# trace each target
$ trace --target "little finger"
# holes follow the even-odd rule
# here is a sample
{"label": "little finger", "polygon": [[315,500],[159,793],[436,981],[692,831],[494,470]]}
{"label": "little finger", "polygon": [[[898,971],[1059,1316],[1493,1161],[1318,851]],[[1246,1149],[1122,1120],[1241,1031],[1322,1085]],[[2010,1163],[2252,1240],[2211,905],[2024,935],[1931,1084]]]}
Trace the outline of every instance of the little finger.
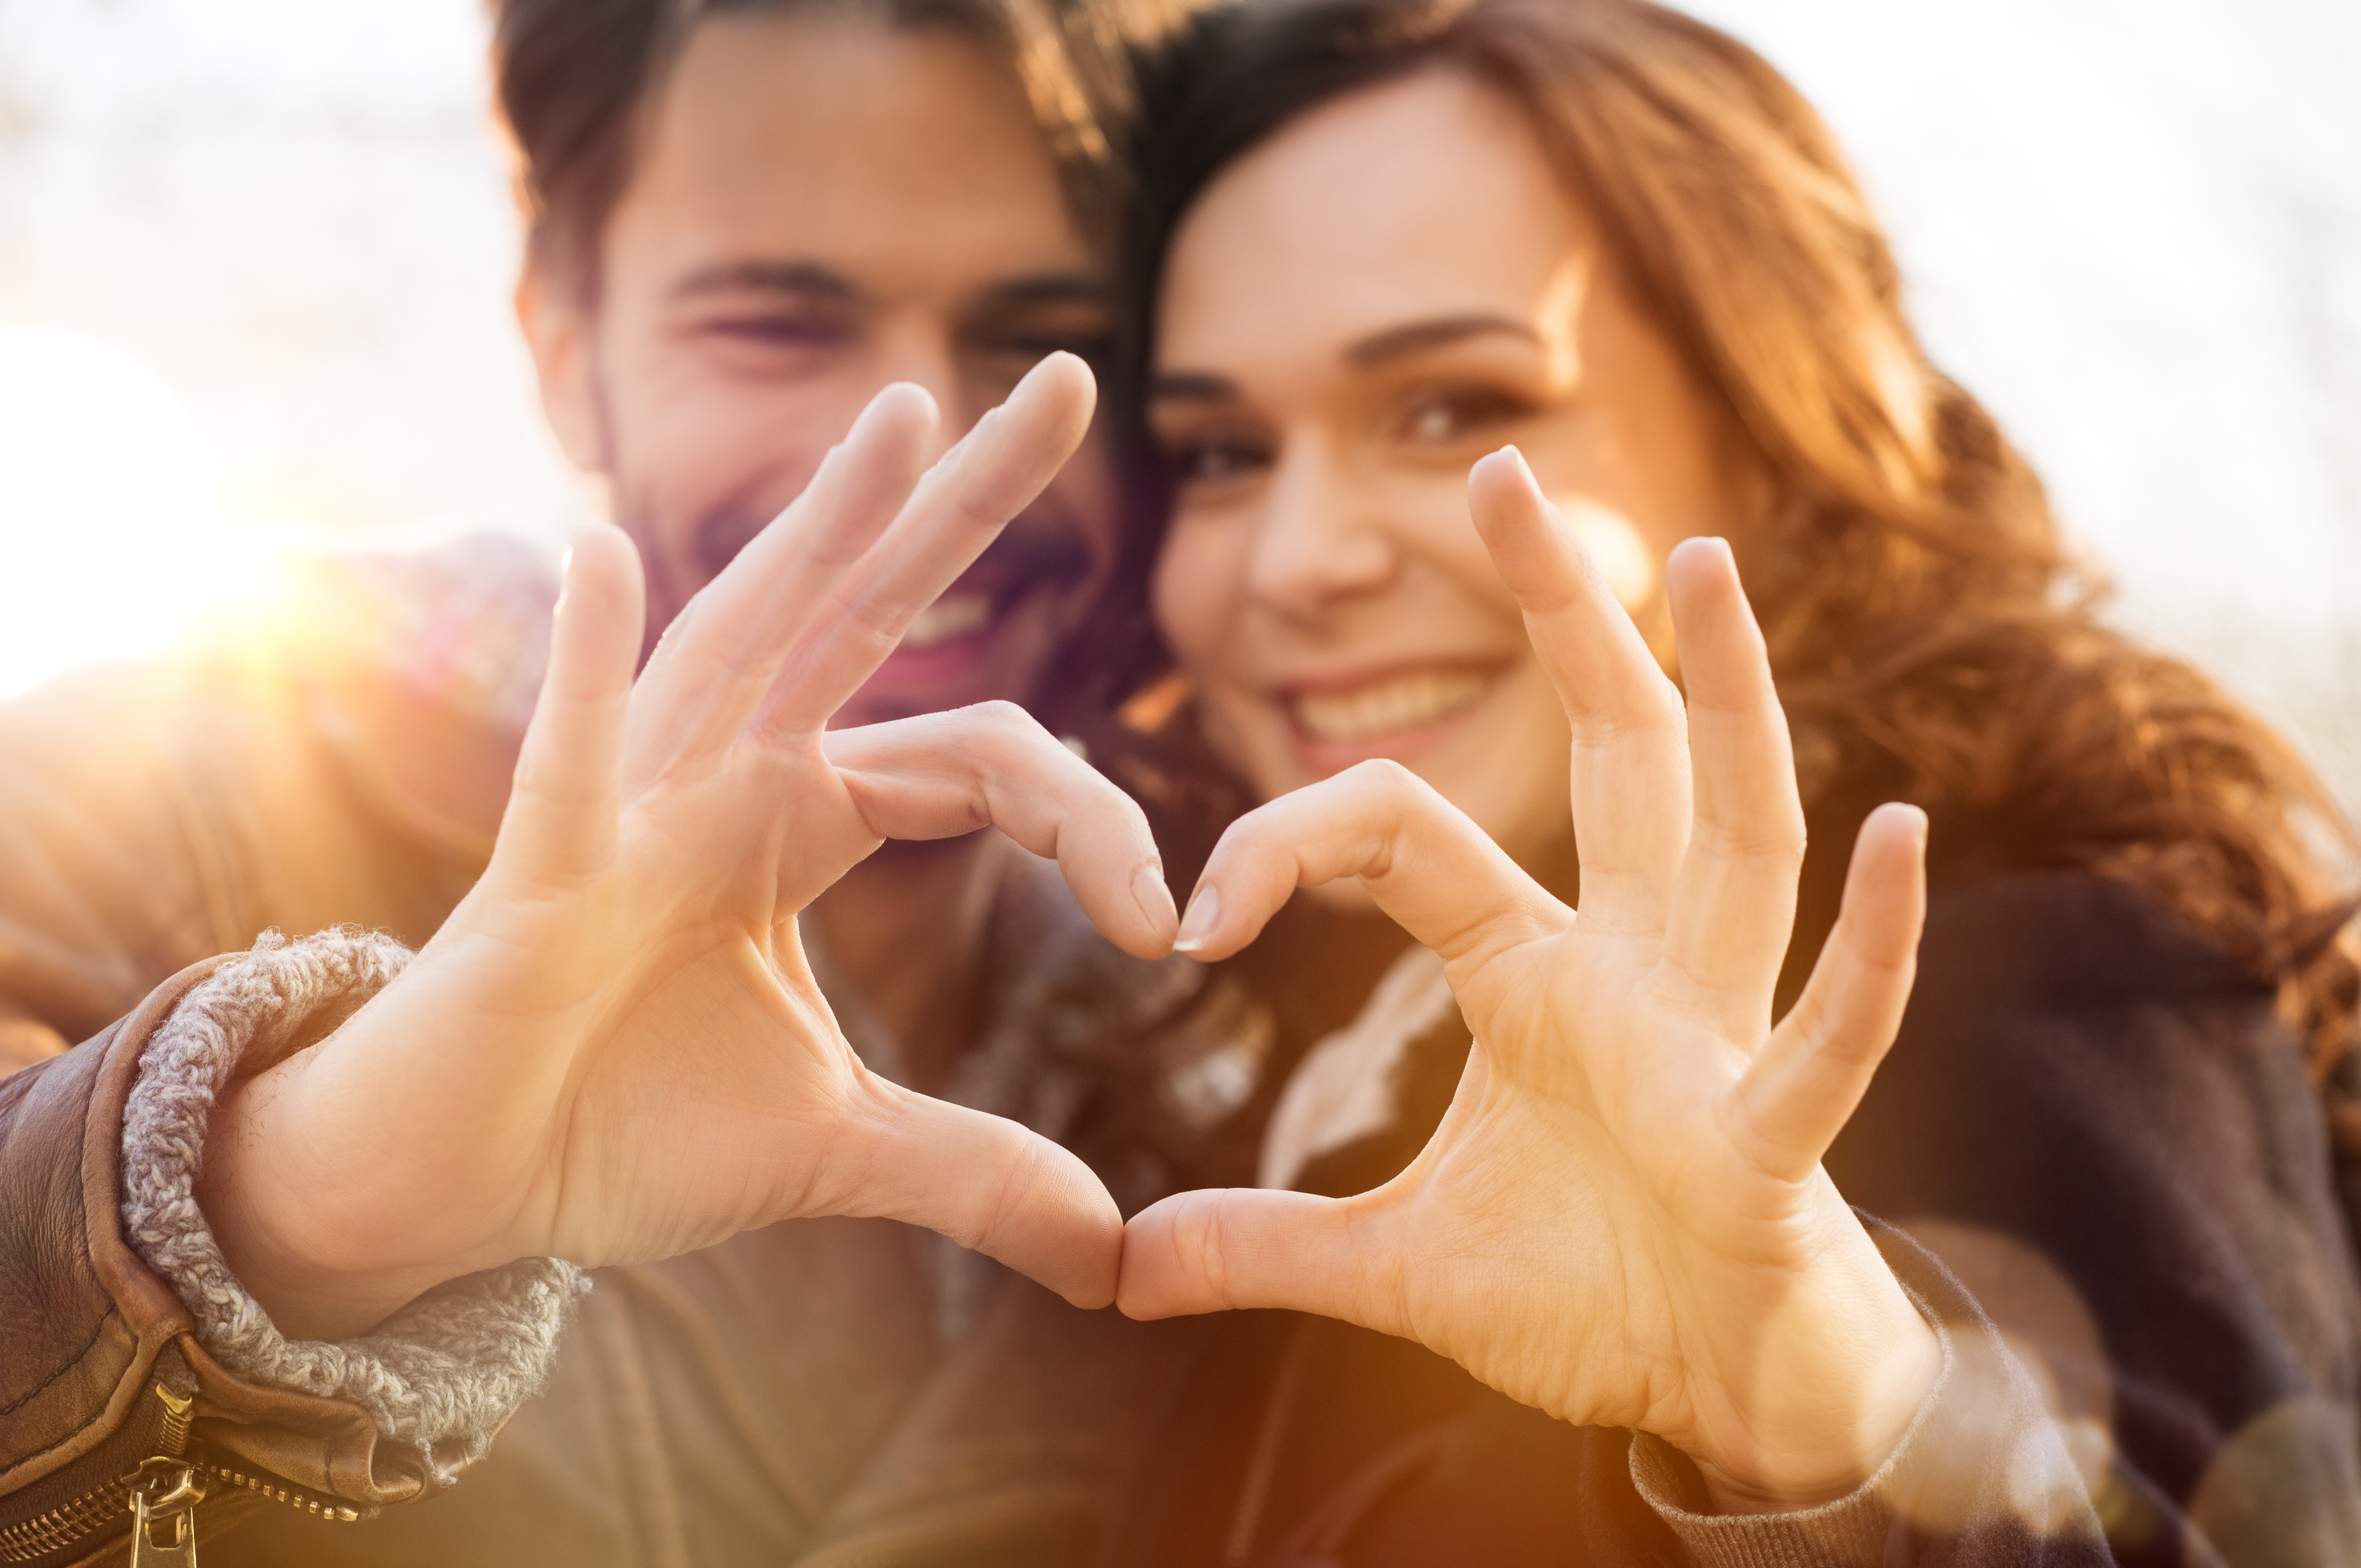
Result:
{"label": "little finger", "polygon": [[1084,362],[1060,351],[1036,365],[1004,403],[989,412],[921,478],[896,520],[829,594],[826,607],[804,624],[758,715],[758,727],[774,736],[818,730],[892,652],[913,620],[959,577],[1008,522],[1035,499],[1077,449],[1090,428],[1096,387]]}
{"label": "little finger", "polygon": [[1925,913],[1925,815],[1914,806],[1889,803],[1871,814],[1862,826],[1849,871],[1839,918],[1798,1002],[1748,1067],[1729,1102],[1734,1120],[1730,1131],[1741,1154],[1775,1178],[1799,1180],[1820,1159],[1854,1110],[1899,1028],[1915,977],[1916,955]]}

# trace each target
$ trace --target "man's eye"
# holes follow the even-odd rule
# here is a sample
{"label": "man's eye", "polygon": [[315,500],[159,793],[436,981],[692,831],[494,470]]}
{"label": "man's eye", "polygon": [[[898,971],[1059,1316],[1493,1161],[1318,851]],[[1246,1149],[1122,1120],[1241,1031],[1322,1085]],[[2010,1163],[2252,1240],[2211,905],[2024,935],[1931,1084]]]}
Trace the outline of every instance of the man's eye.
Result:
{"label": "man's eye", "polygon": [[1486,389],[1459,389],[1427,394],[1412,403],[1404,416],[1400,432],[1407,440],[1423,444],[1446,444],[1485,434],[1532,411],[1529,404],[1523,400],[1500,392]]}
{"label": "man's eye", "polygon": [[977,345],[986,355],[1030,366],[1056,352],[1069,352],[1095,366],[1104,364],[1112,345],[1112,333],[1099,329],[1080,329],[1070,331],[1047,330],[998,336]]}
{"label": "man's eye", "polygon": [[1266,444],[1244,433],[1203,434],[1174,444],[1167,448],[1168,463],[1176,480],[1184,486],[1220,484],[1262,471],[1269,466],[1272,456]]}
{"label": "man's eye", "polygon": [[830,346],[844,342],[851,331],[842,321],[800,314],[759,314],[717,318],[701,324],[701,334],[756,345],[785,347]]}

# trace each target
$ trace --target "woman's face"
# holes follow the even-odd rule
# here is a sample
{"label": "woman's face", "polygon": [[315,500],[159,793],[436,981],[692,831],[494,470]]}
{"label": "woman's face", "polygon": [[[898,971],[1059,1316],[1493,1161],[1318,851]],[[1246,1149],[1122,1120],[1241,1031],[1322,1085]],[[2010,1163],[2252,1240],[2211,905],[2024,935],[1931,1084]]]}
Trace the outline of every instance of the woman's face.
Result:
{"label": "woman's face", "polygon": [[1411,767],[1518,856],[1529,859],[1566,825],[1568,725],[1468,515],[1466,474],[1479,455],[1515,443],[1664,659],[1672,656],[1660,565],[1681,538],[1741,529],[1764,510],[1769,488],[1727,410],[1625,295],[1585,214],[1566,197],[1521,113],[1504,96],[1457,73],[1433,70],[1317,107],[1224,171],[1176,233],[1160,304],[1152,426],[1180,476],[1177,512],[1154,577],[1154,613],[1193,685],[1208,740],[1267,799],[1376,756]]}

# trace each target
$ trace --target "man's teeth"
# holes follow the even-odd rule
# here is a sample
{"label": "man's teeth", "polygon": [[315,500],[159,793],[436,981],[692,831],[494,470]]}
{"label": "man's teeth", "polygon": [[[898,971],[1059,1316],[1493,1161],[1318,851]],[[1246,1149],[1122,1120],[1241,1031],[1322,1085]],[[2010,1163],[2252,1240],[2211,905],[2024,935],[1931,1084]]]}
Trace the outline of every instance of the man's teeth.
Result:
{"label": "man's teeth", "polygon": [[1345,693],[1296,695],[1291,705],[1298,727],[1309,737],[1322,741],[1352,742],[1433,725],[1473,703],[1491,684],[1488,674],[1466,673],[1422,673],[1373,684]]}
{"label": "man's teeth", "polygon": [[991,595],[981,593],[945,595],[917,615],[902,636],[899,646],[905,649],[925,649],[981,630],[991,621],[993,606]]}

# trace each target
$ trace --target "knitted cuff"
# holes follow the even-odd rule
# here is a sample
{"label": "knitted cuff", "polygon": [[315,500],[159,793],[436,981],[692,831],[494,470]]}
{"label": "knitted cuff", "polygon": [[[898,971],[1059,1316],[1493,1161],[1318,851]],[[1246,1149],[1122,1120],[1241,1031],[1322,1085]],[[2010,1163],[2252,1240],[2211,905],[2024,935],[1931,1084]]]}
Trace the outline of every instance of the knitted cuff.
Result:
{"label": "knitted cuff", "polygon": [[574,1300],[588,1288],[588,1277],[573,1265],[549,1258],[524,1259],[444,1284],[407,1305],[368,1335],[336,1343],[287,1340],[232,1273],[192,1194],[213,1109],[244,1061],[267,1064],[321,1036],[390,981],[412,955],[390,938],[346,927],[291,943],[274,930],[194,987],[148,1040],[126,1106],[123,1136],[123,1216],[133,1250],[171,1286],[194,1316],[199,1342],[235,1376],[350,1403],[368,1413],[387,1441],[416,1449],[434,1475],[480,1459],[501,1425],[542,1386]]}

